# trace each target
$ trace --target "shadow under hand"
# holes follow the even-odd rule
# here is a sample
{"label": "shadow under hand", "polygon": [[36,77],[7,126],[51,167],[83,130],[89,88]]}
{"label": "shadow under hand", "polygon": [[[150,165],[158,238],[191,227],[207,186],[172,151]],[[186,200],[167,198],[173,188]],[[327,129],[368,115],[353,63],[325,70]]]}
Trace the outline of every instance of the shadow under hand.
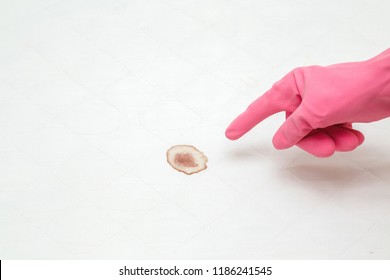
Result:
{"label": "shadow under hand", "polygon": [[349,181],[354,178],[362,172],[362,170],[356,167],[350,166],[338,166],[314,163],[312,164],[304,163],[306,164],[301,164],[297,163],[299,164],[294,164],[287,168],[289,171],[299,178],[305,181],[316,181],[339,182],[344,182]]}
{"label": "shadow under hand", "polygon": [[345,153],[337,153],[330,158],[320,159],[307,155],[300,158],[287,167],[287,169],[296,176],[305,181],[316,182],[326,182],[336,184],[341,186],[354,185],[369,184],[378,179],[390,183],[390,156],[385,156],[386,152],[373,148],[366,147],[363,149]]}

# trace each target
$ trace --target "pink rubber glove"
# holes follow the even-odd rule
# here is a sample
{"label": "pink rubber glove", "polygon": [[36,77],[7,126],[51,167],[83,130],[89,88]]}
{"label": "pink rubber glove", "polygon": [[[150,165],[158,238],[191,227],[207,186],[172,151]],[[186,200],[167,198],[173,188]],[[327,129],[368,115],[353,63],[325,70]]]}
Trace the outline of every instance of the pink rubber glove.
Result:
{"label": "pink rubber glove", "polygon": [[295,145],[318,157],[329,157],[336,151],[352,151],[364,141],[364,137],[362,133],[351,128],[353,122],[373,122],[390,116],[390,48],[386,51],[371,59],[365,61],[337,64],[324,67],[320,66],[299,67],[290,72],[263,95],[256,100],[230,124],[226,131],[226,137],[232,140],[238,139],[260,122],[271,115],[282,111],[286,111],[286,120],[277,131],[273,138],[273,144],[276,149],[285,149]]}

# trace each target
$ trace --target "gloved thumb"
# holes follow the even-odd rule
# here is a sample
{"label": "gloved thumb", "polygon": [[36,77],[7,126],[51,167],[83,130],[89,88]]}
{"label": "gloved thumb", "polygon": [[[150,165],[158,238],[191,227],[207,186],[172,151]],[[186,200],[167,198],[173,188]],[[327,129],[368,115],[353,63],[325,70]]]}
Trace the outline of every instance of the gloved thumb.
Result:
{"label": "gloved thumb", "polygon": [[306,114],[306,110],[304,108],[301,104],[285,121],[278,130],[275,134],[273,138],[273,144],[276,149],[286,149],[295,145],[309,133],[313,129],[307,119],[308,114]]}

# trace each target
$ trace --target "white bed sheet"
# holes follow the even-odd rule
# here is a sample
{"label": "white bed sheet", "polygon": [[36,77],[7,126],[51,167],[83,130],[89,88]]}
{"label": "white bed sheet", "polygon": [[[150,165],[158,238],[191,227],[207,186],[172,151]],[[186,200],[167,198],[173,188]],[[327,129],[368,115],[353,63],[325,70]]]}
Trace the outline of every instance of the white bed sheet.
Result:
{"label": "white bed sheet", "polygon": [[[315,64],[323,65],[370,58],[390,46],[390,1],[349,0],[308,1],[176,0],[127,1],[123,0],[14,0],[0,2],[0,259],[306,259],[389,259],[390,252],[390,120],[356,126],[367,136],[364,145],[349,153],[338,153],[327,159],[314,158],[297,148],[281,151],[273,150],[271,137],[283,120],[283,114],[275,115],[256,127],[241,139],[233,142],[224,137],[225,127],[253,100],[294,67]],[[208,169],[198,174],[187,176],[172,169],[166,162],[165,151],[174,144],[194,145],[209,157]]]}

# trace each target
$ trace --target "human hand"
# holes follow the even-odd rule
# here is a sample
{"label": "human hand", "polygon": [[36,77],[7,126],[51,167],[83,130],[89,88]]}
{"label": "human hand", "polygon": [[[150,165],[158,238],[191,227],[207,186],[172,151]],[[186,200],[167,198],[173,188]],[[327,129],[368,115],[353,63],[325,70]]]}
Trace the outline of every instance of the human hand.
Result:
{"label": "human hand", "polygon": [[373,122],[390,116],[390,48],[386,51],[373,58],[365,61],[336,64],[324,67],[318,66],[299,67],[290,72],[283,78],[273,85],[271,89],[257,99],[241,114],[230,124],[226,131],[226,137],[232,140],[238,139],[267,117],[282,111],[286,111],[286,120],[277,131],[273,138],[273,144],[276,149],[285,149],[296,145],[306,151],[318,157],[329,157],[336,151],[351,151],[364,142],[364,137],[362,133],[352,128],[352,123],[359,122]]}

